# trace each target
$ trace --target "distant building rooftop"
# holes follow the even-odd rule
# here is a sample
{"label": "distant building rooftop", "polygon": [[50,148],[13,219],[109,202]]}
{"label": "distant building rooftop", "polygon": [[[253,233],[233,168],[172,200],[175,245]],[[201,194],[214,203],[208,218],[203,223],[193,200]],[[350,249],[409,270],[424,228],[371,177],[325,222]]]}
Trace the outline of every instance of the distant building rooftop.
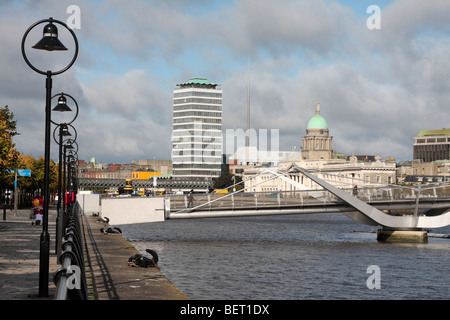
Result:
{"label": "distant building rooftop", "polygon": [[203,78],[191,78],[186,82],[177,84],[177,86],[184,87],[215,87],[220,85],[218,84],[209,82],[207,79]]}
{"label": "distant building rooftop", "polygon": [[431,130],[421,130],[418,135],[418,137],[431,136],[450,136],[450,129],[447,129],[443,128],[445,129]]}

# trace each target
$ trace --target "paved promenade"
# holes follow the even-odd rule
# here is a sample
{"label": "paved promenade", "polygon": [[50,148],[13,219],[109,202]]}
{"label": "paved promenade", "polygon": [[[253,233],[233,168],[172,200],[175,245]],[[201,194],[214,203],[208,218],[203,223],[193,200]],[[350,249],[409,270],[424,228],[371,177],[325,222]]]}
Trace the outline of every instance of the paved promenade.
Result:
{"label": "paved promenade", "polygon": [[56,263],[55,244],[55,224],[56,210],[49,210],[49,222],[48,227],[50,235],[49,282],[49,297],[39,297],[39,266],[40,244],[40,236],[42,232],[42,226],[31,225],[31,221],[29,217],[30,210],[18,210],[16,214],[15,210],[6,209],[6,220],[3,220],[3,207],[0,212],[0,300],[18,300],[37,299],[50,300],[54,295],[56,287],[53,283],[53,273],[61,266]]}
{"label": "paved promenade", "polygon": [[[129,267],[128,258],[138,252],[133,246],[120,235],[105,235],[99,230],[109,225],[98,222],[98,217],[83,214],[82,222],[85,232],[84,236],[86,240],[88,257],[86,261],[86,266],[89,300],[186,300],[187,298],[179,289],[156,268]],[[40,235],[42,231],[42,226],[31,225],[31,221],[28,217],[30,210],[18,210],[16,214],[14,210],[7,209],[6,220],[3,220],[3,210],[0,215],[0,300],[52,300],[56,292],[56,287],[53,283],[53,275],[60,267],[56,260],[55,247],[55,224],[56,210],[50,208],[49,217],[50,248],[48,297],[39,297],[39,271]]]}

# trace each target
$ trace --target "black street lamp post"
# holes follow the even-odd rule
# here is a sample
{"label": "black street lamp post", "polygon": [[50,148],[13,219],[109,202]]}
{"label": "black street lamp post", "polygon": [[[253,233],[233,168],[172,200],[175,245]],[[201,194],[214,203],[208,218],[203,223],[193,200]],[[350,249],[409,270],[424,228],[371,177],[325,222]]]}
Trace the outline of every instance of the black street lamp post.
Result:
{"label": "black street lamp post", "polygon": [[[62,158],[63,138],[66,137],[73,136],[69,131],[69,126],[73,129],[75,134],[74,141],[77,137],[77,133],[75,129],[71,124],[74,122],[78,115],[78,105],[76,101],[73,97],[69,95],[64,93],[60,93],[52,97],[52,99],[59,95],[58,101],[58,105],[52,110],[61,112],[72,111],[67,104],[66,96],[73,100],[76,106],[76,113],[74,117],[70,122],[66,123],[62,123],[58,124],[51,120],[51,122],[57,125],[53,133],[53,137],[55,141],[59,146],[59,150],[58,152],[59,156],[58,167],[58,196],[57,209],[56,228],[56,232],[55,251],[57,255],[57,259],[59,260],[61,252],[61,241],[63,226],[63,214],[66,212],[61,210],[61,202],[63,198],[62,194],[62,169],[63,163]],[[55,134],[59,127],[59,139],[56,139]]]}
{"label": "black street lamp post", "polygon": [[[44,185],[43,227],[40,239],[40,254],[39,277],[39,297],[48,297],[49,267],[49,250],[50,236],[48,232],[48,211],[50,198],[49,191],[50,155],[50,142],[51,102],[52,76],[60,74],[68,70],[74,63],[78,54],[78,41],[74,32],[64,23],[51,17],[48,19],[40,20],[29,27],[25,33],[22,39],[21,49],[23,58],[31,69],[38,73],[46,76],[46,81],[45,134]],[[54,23],[61,25],[69,31],[73,38],[75,43],[75,53],[73,58],[67,66],[58,71],[44,71],[37,68],[29,61],[25,51],[25,42],[27,37],[31,30],[43,23],[47,23],[44,28],[43,33],[43,38],[35,45],[32,48],[41,50],[54,51],[68,50],[58,39],[58,29]]]}
{"label": "black street lamp post", "polygon": [[71,135],[67,128],[67,124],[61,124],[55,129],[54,134],[59,126],[59,140],[58,144],[59,148],[58,156],[59,154],[58,169],[58,198],[57,207],[56,230],[55,252],[57,255],[58,261],[60,257],[60,252],[59,248],[61,247],[61,240],[60,240],[62,233],[61,219],[62,217],[61,206],[61,202],[62,176],[62,145],[63,137]]}

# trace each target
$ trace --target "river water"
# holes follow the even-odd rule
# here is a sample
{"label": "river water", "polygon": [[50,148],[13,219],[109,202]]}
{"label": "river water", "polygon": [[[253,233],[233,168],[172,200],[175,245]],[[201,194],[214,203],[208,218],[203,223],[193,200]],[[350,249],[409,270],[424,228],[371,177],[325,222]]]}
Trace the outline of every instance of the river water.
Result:
{"label": "river water", "polygon": [[[190,299],[209,300],[229,299],[236,300],[262,299],[267,300],[332,299],[450,299],[450,239],[430,238],[428,244],[403,244],[381,243],[376,241],[376,228],[357,223],[339,213],[331,214],[297,215],[181,220],[170,220],[158,223],[150,223],[119,226],[128,240],[146,256],[145,248],[154,249],[158,254],[160,267],[163,273],[183,291]],[[450,234],[450,227],[431,230],[433,233]]]}

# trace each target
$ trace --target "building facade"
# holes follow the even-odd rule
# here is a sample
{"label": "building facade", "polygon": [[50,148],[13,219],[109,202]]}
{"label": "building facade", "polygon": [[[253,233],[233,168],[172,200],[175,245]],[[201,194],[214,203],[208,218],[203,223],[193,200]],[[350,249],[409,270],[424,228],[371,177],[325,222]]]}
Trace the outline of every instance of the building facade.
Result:
{"label": "building facade", "polygon": [[441,160],[450,160],[450,129],[442,129],[440,130],[421,130],[417,137],[414,137],[413,154],[413,160],[420,160],[423,162],[431,162]]}
{"label": "building facade", "polygon": [[90,162],[86,163],[85,161],[79,161],[78,168],[78,178],[99,179],[148,179],[153,178],[153,176],[168,178],[172,176],[172,160],[157,160],[153,159],[149,160],[141,160],[137,161],[133,159],[131,163],[119,164],[114,164],[96,163],[93,157]]}
{"label": "building facade", "polygon": [[221,173],[222,157],[222,90],[218,88],[219,84],[208,82],[208,79],[194,78],[184,83],[177,84],[177,89],[174,90],[173,111],[172,153],[173,171],[173,179],[206,180],[218,177]]}
{"label": "building facade", "polygon": [[[289,161],[281,162],[277,168],[280,173],[287,172],[294,163],[298,166],[315,172],[318,177],[341,189],[352,189],[355,185],[359,188],[364,187],[377,187],[389,185],[396,183],[396,163],[394,158],[390,158],[386,161],[381,161],[381,157],[377,156],[375,161],[358,161],[355,156],[351,156],[349,160],[340,159],[322,160],[305,160],[293,162]],[[246,191],[253,192],[296,191],[296,187],[281,179],[273,179],[271,173],[264,173],[265,168],[253,167],[245,170],[243,180],[248,181],[245,186],[250,188]],[[292,174],[287,177],[297,182],[310,189],[322,189],[317,184],[308,178],[300,174]]]}

